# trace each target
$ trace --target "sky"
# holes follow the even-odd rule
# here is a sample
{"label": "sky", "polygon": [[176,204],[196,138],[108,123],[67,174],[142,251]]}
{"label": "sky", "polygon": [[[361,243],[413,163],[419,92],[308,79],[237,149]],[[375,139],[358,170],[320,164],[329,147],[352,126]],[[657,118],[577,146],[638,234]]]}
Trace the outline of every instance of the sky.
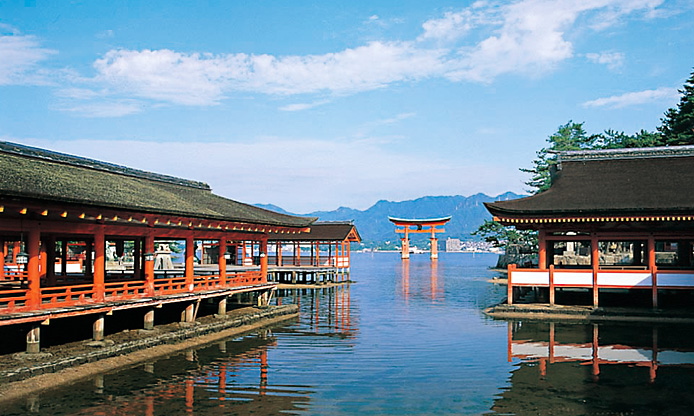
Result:
{"label": "sky", "polygon": [[508,191],[524,193],[528,177],[518,169],[529,166],[550,135],[568,121],[583,122],[589,134],[611,129],[631,134],[643,129],[654,131],[667,108],[677,106],[680,89],[694,68],[694,0],[363,1],[96,1],[0,0],[0,139],[209,183],[216,194],[247,203],[271,203],[298,214],[344,206],[364,210],[380,200],[402,201],[429,195],[470,195],[481,192],[493,196]]}

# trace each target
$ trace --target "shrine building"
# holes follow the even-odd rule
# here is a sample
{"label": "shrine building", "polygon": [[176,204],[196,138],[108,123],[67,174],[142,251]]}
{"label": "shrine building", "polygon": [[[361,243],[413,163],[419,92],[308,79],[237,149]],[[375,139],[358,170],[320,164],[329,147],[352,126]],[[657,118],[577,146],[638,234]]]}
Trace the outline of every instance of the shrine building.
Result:
{"label": "shrine building", "polygon": [[0,142],[0,250],[0,326],[22,324],[31,326],[27,338],[27,351],[38,351],[41,324],[47,325],[53,319],[85,315],[94,317],[94,340],[103,339],[104,318],[125,309],[142,311],[143,328],[153,328],[155,309],[172,303],[181,307],[181,321],[193,322],[201,300],[218,302],[220,314],[225,314],[227,297],[247,292],[258,304],[267,304],[277,284],[267,281],[267,244],[269,236],[307,233],[315,219],[283,215],[214,195],[207,184],[6,142]]}
{"label": "shrine building", "polygon": [[350,268],[350,243],[361,243],[361,238],[354,224],[349,221],[344,222],[317,222],[312,224],[309,231],[300,234],[280,233],[271,234],[268,239],[268,254],[269,274],[275,280],[285,283],[315,283],[322,279],[334,282],[344,281],[348,277]]}
{"label": "shrine building", "polygon": [[[541,294],[541,298],[552,304],[580,299],[583,291],[585,303],[597,308],[606,297],[628,305],[661,307],[670,300],[690,296],[694,287],[694,146],[674,146],[669,147],[561,152],[558,157],[550,189],[526,198],[484,204],[497,222],[523,230],[537,230],[539,240],[538,267],[520,268],[513,264],[508,266],[508,304],[514,304],[530,287]],[[570,292],[577,296],[564,296]]]}

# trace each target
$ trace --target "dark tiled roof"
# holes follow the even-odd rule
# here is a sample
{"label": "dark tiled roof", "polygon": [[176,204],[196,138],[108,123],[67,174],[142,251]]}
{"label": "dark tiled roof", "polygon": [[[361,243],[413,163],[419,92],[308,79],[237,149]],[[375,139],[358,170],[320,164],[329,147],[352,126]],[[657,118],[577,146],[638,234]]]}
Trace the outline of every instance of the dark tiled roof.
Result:
{"label": "dark tiled roof", "polygon": [[213,194],[207,184],[139,170],[93,160],[0,141],[0,196],[26,198],[37,200],[130,211],[209,219],[294,227],[304,227],[314,222],[315,218],[298,217],[281,214],[238,202]]}
{"label": "dark tiled roof", "polygon": [[351,222],[319,222],[310,225],[311,233],[291,234],[270,234],[268,238],[271,241],[345,241],[354,229],[355,240],[349,241],[362,241],[355,227]]}
{"label": "dark tiled roof", "polygon": [[565,152],[560,155],[560,168],[554,176],[551,187],[547,191],[525,198],[484,204],[493,215],[503,217],[548,217],[604,215],[658,215],[694,213],[694,145],[663,148],[599,151]]}

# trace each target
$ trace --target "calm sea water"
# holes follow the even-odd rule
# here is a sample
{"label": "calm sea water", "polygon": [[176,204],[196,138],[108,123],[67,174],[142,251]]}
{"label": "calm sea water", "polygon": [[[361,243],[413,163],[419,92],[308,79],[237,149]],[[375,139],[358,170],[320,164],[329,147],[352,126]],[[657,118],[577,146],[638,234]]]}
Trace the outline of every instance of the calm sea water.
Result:
{"label": "calm sea water", "polygon": [[302,314],[297,321],[100,376],[34,396],[11,408],[1,409],[0,414],[83,415],[206,415],[239,414],[353,415],[540,414],[642,415],[692,414],[694,407],[694,338],[691,326],[618,325],[581,325],[495,321],[483,316],[482,309],[505,298],[505,288],[488,282],[496,274],[488,268],[497,261],[494,255],[444,253],[433,266],[426,255],[416,255],[404,264],[395,253],[357,254],[353,254],[351,279],[357,282],[348,288],[282,291],[281,303],[298,303]]}

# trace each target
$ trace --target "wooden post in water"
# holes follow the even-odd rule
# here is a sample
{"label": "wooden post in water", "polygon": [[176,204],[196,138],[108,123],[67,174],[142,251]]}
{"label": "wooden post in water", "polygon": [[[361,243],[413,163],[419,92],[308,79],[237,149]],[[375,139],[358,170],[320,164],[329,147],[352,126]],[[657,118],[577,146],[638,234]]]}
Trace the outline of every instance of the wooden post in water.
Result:
{"label": "wooden post in water", "polygon": [[32,328],[28,331],[26,339],[26,351],[28,354],[39,353],[40,351],[40,328],[39,324],[32,324]]}
{"label": "wooden post in water", "polygon": [[102,341],[104,338],[104,331],[105,315],[102,313],[96,315],[97,316],[93,324],[93,341]]}
{"label": "wooden post in water", "polygon": [[154,328],[154,307],[149,307],[147,311],[144,316],[144,329],[147,330],[153,330]]}

